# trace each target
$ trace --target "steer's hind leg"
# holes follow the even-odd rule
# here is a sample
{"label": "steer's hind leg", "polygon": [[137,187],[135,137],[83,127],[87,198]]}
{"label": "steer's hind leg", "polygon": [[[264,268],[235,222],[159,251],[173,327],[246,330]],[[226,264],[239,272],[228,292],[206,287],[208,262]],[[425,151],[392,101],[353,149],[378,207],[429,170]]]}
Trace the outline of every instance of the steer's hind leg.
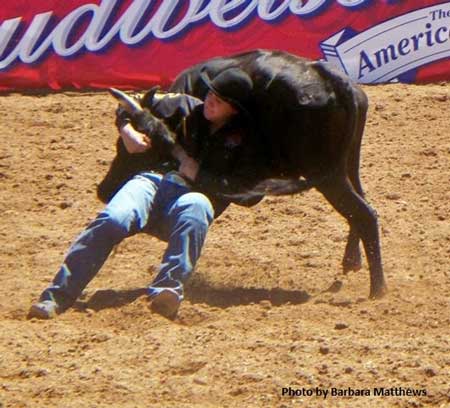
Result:
{"label": "steer's hind leg", "polygon": [[342,262],[342,266],[344,274],[346,274],[351,271],[357,271],[361,269],[362,265],[362,258],[360,249],[359,245],[360,237],[356,229],[350,225],[350,230],[348,236],[343,259]]}
{"label": "steer's hind leg", "polygon": [[[358,88],[353,88],[355,102],[355,124],[353,141],[350,147],[346,166],[348,177],[356,193],[364,200],[364,192],[361,184],[359,171],[360,167],[360,157],[362,137],[364,132],[368,103],[367,96]],[[343,267],[344,273],[353,270],[355,271],[360,269],[362,265],[361,253],[359,244],[360,238],[358,230],[351,224],[343,260]]]}
{"label": "steer's hind leg", "polygon": [[[346,246],[342,263],[344,273],[361,269],[362,261],[361,253],[359,244],[360,240],[360,236],[358,231],[353,224],[350,223],[350,228]],[[364,194],[359,175],[359,170],[360,144],[357,146],[352,147],[347,164],[348,176],[355,193],[359,195],[364,201]]]}
{"label": "steer's hind leg", "polygon": [[377,217],[375,212],[361,196],[356,192],[348,179],[343,176],[322,184],[318,187],[319,190],[336,210],[345,218],[349,224],[354,237],[358,236],[362,239],[369,265],[370,275],[370,298],[379,298],[385,293],[386,289],[381,260],[381,253]]}

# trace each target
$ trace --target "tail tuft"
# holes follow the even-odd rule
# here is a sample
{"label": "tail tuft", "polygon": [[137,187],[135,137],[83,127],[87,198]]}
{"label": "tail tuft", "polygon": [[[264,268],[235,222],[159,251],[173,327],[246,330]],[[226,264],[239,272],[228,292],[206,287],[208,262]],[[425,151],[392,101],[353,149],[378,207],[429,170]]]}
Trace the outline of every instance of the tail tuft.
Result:
{"label": "tail tuft", "polygon": [[254,199],[261,198],[266,195],[291,195],[308,190],[313,187],[313,183],[304,179],[283,179],[269,178],[271,179],[266,179],[258,183],[253,187],[245,191],[239,193],[219,194],[220,197],[235,202],[247,202]]}

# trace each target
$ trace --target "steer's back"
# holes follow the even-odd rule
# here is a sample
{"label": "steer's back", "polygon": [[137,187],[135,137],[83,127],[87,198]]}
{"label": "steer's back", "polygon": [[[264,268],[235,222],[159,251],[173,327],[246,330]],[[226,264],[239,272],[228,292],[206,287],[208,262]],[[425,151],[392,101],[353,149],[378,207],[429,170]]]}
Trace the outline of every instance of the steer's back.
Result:
{"label": "steer's back", "polygon": [[261,143],[273,176],[295,176],[316,177],[328,172],[345,159],[356,132],[352,130],[358,110],[356,105],[364,103],[365,94],[344,75],[334,76],[316,62],[280,51],[256,50],[225,58],[215,58],[196,65],[181,73],[171,87],[171,91],[190,93],[203,99],[208,90],[200,77],[200,70],[205,69],[212,78],[228,66],[239,66],[252,77],[254,84],[254,100],[251,109],[258,137],[258,142]]}

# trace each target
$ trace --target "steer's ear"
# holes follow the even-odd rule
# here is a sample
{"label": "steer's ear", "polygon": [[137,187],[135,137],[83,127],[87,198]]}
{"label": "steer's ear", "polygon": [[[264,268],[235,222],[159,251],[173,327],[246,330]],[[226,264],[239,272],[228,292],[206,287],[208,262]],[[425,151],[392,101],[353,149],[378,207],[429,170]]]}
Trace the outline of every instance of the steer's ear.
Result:
{"label": "steer's ear", "polygon": [[161,90],[160,86],[155,86],[151,88],[146,92],[145,93],[140,100],[141,107],[145,107],[149,108],[153,106],[153,100],[156,93]]}
{"label": "steer's ear", "polygon": [[135,100],[135,99],[123,92],[117,89],[113,88],[109,88],[109,91],[113,97],[117,99],[124,110],[128,112],[129,114],[134,115],[138,113],[143,111],[143,109],[139,103],[139,102]]}

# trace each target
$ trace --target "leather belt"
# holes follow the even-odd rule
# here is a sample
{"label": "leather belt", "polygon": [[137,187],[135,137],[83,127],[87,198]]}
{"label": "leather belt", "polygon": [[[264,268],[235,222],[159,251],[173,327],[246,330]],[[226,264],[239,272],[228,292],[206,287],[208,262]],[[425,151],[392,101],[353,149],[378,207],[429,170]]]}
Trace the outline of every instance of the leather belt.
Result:
{"label": "leather belt", "polygon": [[190,182],[184,177],[179,173],[176,171],[170,171],[164,175],[163,179],[175,184],[186,187],[191,188],[192,186],[191,182]]}

